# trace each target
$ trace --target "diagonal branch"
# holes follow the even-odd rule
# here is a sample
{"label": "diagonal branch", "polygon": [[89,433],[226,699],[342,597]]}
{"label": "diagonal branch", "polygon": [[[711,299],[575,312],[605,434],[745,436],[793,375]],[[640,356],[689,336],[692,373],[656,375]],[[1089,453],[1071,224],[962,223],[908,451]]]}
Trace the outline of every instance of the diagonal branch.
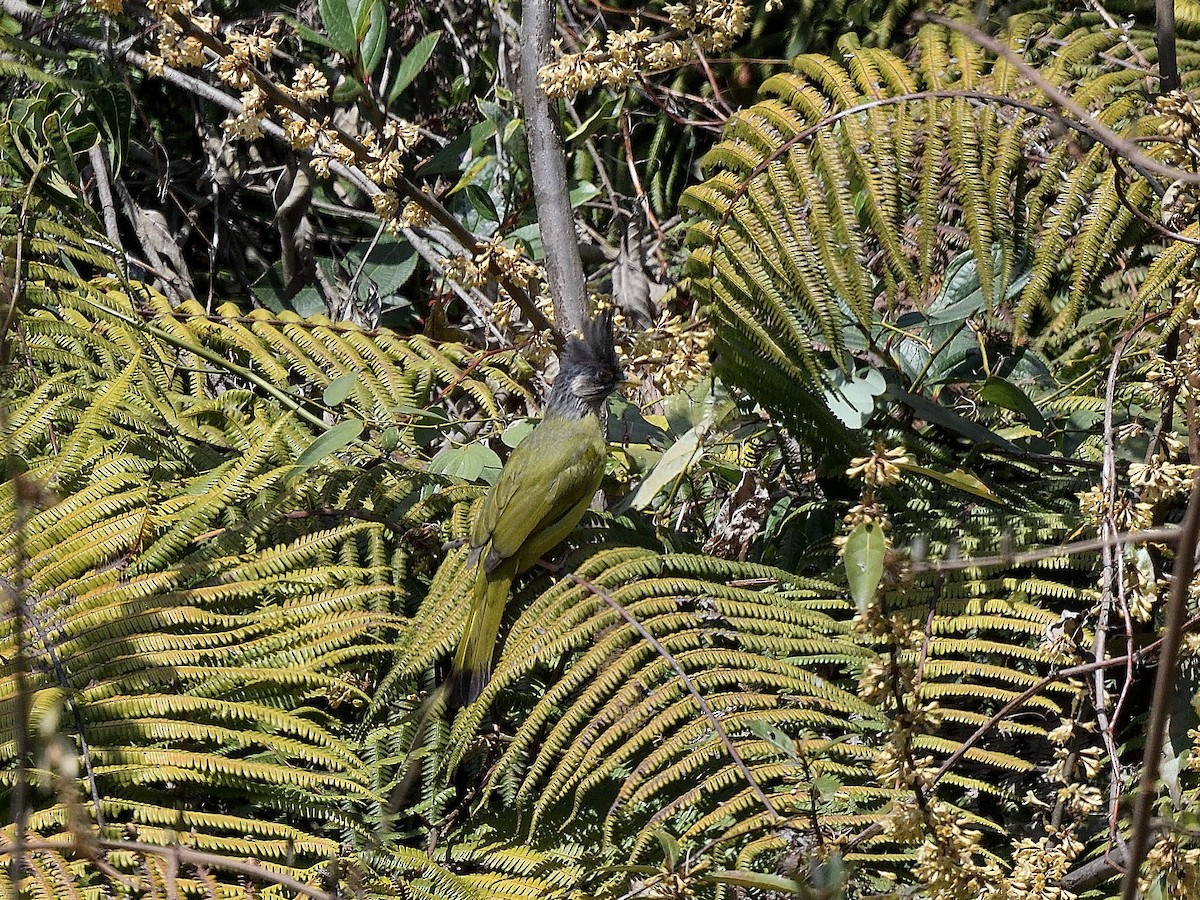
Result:
{"label": "diagonal branch", "polygon": [[[277,886],[314,900],[334,900],[335,895],[301,881],[284,873],[272,871],[253,861],[234,858],[198,850],[179,844],[165,846],[136,841],[118,840],[100,838],[95,840],[94,847],[108,851],[132,852],[148,856],[158,856],[173,862],[177,866],[181,863],[190,866],[226,870],[271,885]],[[86,845],[34,839],[25,844],[26,850],[56,852],[73,849],[86,856],[90,849]],[[0,856],[13,854],[17,846],[7,838],[0,842]]]}

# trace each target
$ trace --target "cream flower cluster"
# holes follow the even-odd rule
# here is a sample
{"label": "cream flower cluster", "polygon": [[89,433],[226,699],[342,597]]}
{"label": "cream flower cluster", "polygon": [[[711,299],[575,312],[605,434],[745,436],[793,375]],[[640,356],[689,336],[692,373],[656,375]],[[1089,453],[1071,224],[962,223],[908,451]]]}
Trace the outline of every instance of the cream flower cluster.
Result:
{"label": "cream flower cluster", "polygon": [[602,86],[617,89],[625,87],[642,75],[676,68],[695,59],[698,53],[717,54],[727,51],[747,29],[750,19],[749,5],[743,0],[690,0],[665,6],[671,28],[669,35],[656,36],[636,20],[632,29],[607,34],[602,45],[595,44],[578,53],[564,54],[555,62],[542,68],[539,76],[548,97],[568,97]]}
{"label": "cream flower cluster", "polygon": [[486,283],[490,273],[499,273],[519,282],[541,277],[541,268],[526,258],[520,249],[507,246],[497,241],[490,241],[482,244],[478,252],[471,257],[455,257],[449,260],[445,270],[449,277],[466,287],[477,288]]}
{"label": "cream flower cluster", "polygon": [[[712,325],[705,320],[697,318],[688,320],[668,310],[662,310],[656,322],[648,329],[638,335],[631,351],[631,364],[647,373],[658,392],[665,397],[672,394],[709,372],[711,363],[710,350],[713,337]],[[618,313],[618,326],[623,322],[623,317]]]}

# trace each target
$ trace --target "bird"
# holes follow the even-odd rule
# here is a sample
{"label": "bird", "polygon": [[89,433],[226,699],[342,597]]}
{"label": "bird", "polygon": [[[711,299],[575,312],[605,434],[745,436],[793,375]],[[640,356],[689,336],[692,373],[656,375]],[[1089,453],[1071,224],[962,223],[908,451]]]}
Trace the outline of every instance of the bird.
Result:
{"label": "bird", "polygon": [[[431,720],[478,700],[490,677],[499,631],[513,581],[561,543],[575,527],[589,507],[602,481],[607,456],[601,413],[610,394],[624,382],[624,374],[615,350],[613,331],[614,310],[609,309],[585,323],[580,337],[568,337],[559,356],[559,372],[545,400],[542,420],[512,452],[478,510],[470,531],[467,569],[476,568],[471,603],[449,675],[421,706],[413,729],[412,748],[423,746]],[[425,756],[411,751],[404,773],[392,792],[387,811],[395,813],[405,808],[421,776]]]}
{"label": "bird", "polygon": [[606,450],[601,414],[609,396],[625,381],[613,340],[613,313],[611,309],[586,322],[581,337],[568,338],[559,357],[559,372],[546,398],[542,420],[513,451],[479,509],[469,537],[468,567],[475,565],[475,582],[471,605],[448,679],[451,704],[461,707],[476,700],[489,679],[499,629],[513,581],[561,543],[577,525],[593,500],[605,472]]}

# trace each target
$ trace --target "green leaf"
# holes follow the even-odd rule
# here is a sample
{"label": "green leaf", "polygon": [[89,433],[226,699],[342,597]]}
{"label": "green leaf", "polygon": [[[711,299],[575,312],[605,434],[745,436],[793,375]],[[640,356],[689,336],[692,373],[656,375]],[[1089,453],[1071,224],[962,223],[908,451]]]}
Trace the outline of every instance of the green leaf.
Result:
{"label": "green leaf", "polygon": [[332,380],[323,392],[322,402],[327,406],[335,407],[344,402],[351,394],[358,380],[358,375],[354,373],[347,373]]}
{"label": "green leaf", "polygon": [[823,802],[830,802],[836,799],[837,792],[842,788],[842,782],[835,775],[826,773],[815,776],[812,781],[812,787],[818,794]]}
{"label": "green leaf", "polygon": [[793,760],[799,760],[795,747],[795,742],[790,736],[775,724],[767,720],[757,719],[749,722],[747,726],[752,733],[770,744]]}
{"label": "green leaf", "polygon": [[537,424],[535,420],[526,418],[517,420],[508,426],[501,435],[501,439],[504,444],[510,448],[515,448],[533,431]]}
{"label": "green leaf", "polygon": [[674,433],[681,436],[693,427],[700,426],[707,428],[724,420],[726,416],[736,410],[736,404],[728,389],[719,379],[703,377],[688,384],[680,390],[666,397],[662,401],[668,427]]}
{"label": "green leaf", "polygon": [[297,459],[291,472],[288,476],[288,480],[295,478],[319,461],[345,447],[357,438],[363,430],[364,423],[356,419],[349,419],[335,425],[323,434],[319,435]]}
{"label": "green leaf", "polygon": [[360,0],[360,4],[356,32],[359,37],[359,51],[361,56],[363,76],[369,76],[377,68],[382,59],[387,42],[388,26],[386,0]]}
{"label": "green leaf", "polygon": [[608,440],[620,444],[640,444],[662,447],[670,442],[670,437],[663,426],[649,420],[637,405],[631,403],[618,396],[613,396],[609,403],[608,430]]}
{"label": "green leaf", "polygon": [[483,120],[474,124],[469,130],[469,142],[470,154],[472,158],[482,156],[485,146],[490,146],[497,132],[496,123],[485,116]]}
{"label": "green leaf", "polygon": [[488,164],[494,163],[496,159],[494,155],[486,155],[473,160],[462,176],[453,188],[448,192],[448,196],[462,190],[472,183]]}
{"label": "green leaf", "polygon": [[573,131],[564,138],[564,143],[568,143],[578,140],[585,140],[599,130],[602,125],[611,120],[623,105],[625,94],[621,93],[619,98],[615,98],[616,106],[612,95],[606,95],[602,102],[590,116],[579,124]]}
{"label": "green leaf", "polygon": [[466,195],[472,206],[482,219],[493,222],[500,222],[500,216],[488,192],[476,184],[471,184],[466,187]]}
{"label": "green leaf", "polygon": [[385,298],[395,293],[409,280],[416,268],[418,258],[414,247],[406,240],[385,233],[370,251],[363,266],[362,254],[369,245],[366,241],[346,254],[346,268],[353,273],[362,268],[362,276],[359,284],[360,294],[365,296],[366,286],[364,282],[368,280],[375,285],[381,297]]}
{"label": "green leaf", "polygon": [[[40,124],[46,143],[54,155],[56,164],[55,173],[67,182],[78,182],[79,173],[74,160],[74,151],[64,130],[59,112],[52,112],[47,114]],[[94,144],[98,134],[94,126],[90,128],[92,139],[86,141],[87,146],[80,146],[77,152],[86,152]]]}
{"label": "green leaf", "polygon": [[424,67],[434,51],[441,35],[441,31],[434,31],[422,38],[404,58],[398,66],[393,83],[388,94],[388,103],[392,104],[412,82]]}
{"label": "green leaf", "polygon": [[600,191],[594,184],[585,181],[580,183],[575,187],[569,191],[569,198],[572,208],[576,208],[599,195]]}
{"label": "green leaf", "polygon": [[320,15],[331,43],[342,56],[349,60],[358,59],[358,45],[354,22],[347,0],[318,0]]}
{"label": "green leaf", "polygon": [[680,847],[676,839],[665,831],[660,831],[655,834],[663,849],[665,865],[668,870],[674,870],[678,863],[680,856]]}
{"label": "green leaf", "polygon": [[895,385],[889,385],[888,394],[896,400],[908,406],[920,417],[931,423],[948,429],[977,443],[988,443],[1018,454],[1022,451],[1014,444],[981,425],[965,418],[953,410],[925,397],[912,394]]}
{"label": "green leaf", "polygon": [[930,324],[945,324],[956,323],[982,311],[985,306],[984,296],[980,287],[977,262],[972,251],[965,251],[947,264],[943,285],[941,290],[926,311]]}
{"label": "green leaf", "polygon": [[974,475],[962,469],[957,469],[951,472],[942,472],[910,463],[897,463],[900,469],[941,482],[994,503],[999,504],[1003,502],[984,482]]}
{"label": "green leaf", "polygon": [[984,401],[1022,414],[1029,423],[1039,432],[1044,432],[1047,424],[1040,411],[1030,398],[1017,386],[1005,378],[990,375],[986,380],[980,392],[980,398]]}
{"label": "green leaf", "polygon": [[[942,289],[926,311],[930,325],[944,325],[956,323],[985,310],[999,305],[999,298],[985,298],[980,282],[977,258],[972,251],[965,251],[948,264]],[[1021,265],[1004,291],[1002,300],[1009,300],[1016,296],[1028,282],[1032,274],[1032,261],[1029,257],[1018,260]],[[1002,267],[1004,252],[999,244],[992,247],[993,269],[998,272]],[[993,290],[999,285],[992,284]]]}
{"label": "green leaf", "polygon": [[497,454],[483,444],[469,444],[464,446],[444,449],[436,455],[429,465],[429,471],[434,474],[441,474],[466,481],[483,481],[490,484],[494,483],[503,465]]}
{"label": "green leaf", "polygon": [[404,416],[425,419],[440,423],[447,423],[449,420],[444,411],[436,407],[426,408],[404,405],[389,408],[389,412],[397,416]]}
{"label": "green leaf", "polygon": [[459,171],[462,160],[470,145],[470,132],[465,132],[450,140],[452,141],[435,154],[431,159],[419,166],[418,173],[423,177],[428,177],[439,174],[447,174]]}
{"label": "green leaf", "polygon": [[851,596],[855,601],[860,612],[864,612],[874,598],[883,573],[886,545],[885,535],[881,526],[873,522],[862,522],[852,531],[846,543],[844,560]]}
{"label": "green leaf", "polygon": [[110,157],[110,162],[114,172],[121,170],[133,122],[133,111],[131,95],[123,86],[105,84],[96,86],[91,92],[91,98],[99,125],[105,136],[105,145]]}
{"label": "green leaf", "polygon": [[829,373],[832,387],[825,392],[824,399],[831,412],[839,418],[848,428],[857,430],[865,426],[874,412],[875,398],[885,392],[887,385],[881,373],[874,369],[868,370],[861,377],[857,374],[853,374],[849,377],[838,368]]}
{"label": "green leaf", "polygon": [[338,49],[328,37],[309,27],[299,20],[290,16],[281,16],[282,20],[288,24],[304,42],[313,43],[336,51]]}
{"label": "green leaf", "polygon": [[661,490],[683,474],[690,465],[700,448],[700,426],[691,429],[667,449],[659,461],[645,477],[629,501],[629,506],[634,509],[644,509],[650,505]]}
{"label": "green leaf", "polygon": [[[345,75],[337,84],[331,93],[331,99],[336,103],[350,103],[365,94],[365,88],[360,80],[350,75]],[[349,58],[354,59],[353,55]]]}
{"label": "green leaf", "polygon": [[513,118],[511,112],[501,105],[483,98],[476,98],[476,105],[486,120],[492,124],[495,133],[503,133]]}

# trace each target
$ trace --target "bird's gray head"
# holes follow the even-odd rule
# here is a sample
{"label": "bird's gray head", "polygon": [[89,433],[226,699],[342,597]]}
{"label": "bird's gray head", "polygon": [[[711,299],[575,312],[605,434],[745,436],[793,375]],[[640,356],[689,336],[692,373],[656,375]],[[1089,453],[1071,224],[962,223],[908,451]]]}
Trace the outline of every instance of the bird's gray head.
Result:
{"label": "bird's gray head", "polygon": [[625,379],[616,353],[613,335],[613,310],[609,309],[585,324],[582,339],[574,337],[568,339],[559,357],[559,372],[547,401],[547,413],[579,417],[589,412],[596,414],[606,399]]}

